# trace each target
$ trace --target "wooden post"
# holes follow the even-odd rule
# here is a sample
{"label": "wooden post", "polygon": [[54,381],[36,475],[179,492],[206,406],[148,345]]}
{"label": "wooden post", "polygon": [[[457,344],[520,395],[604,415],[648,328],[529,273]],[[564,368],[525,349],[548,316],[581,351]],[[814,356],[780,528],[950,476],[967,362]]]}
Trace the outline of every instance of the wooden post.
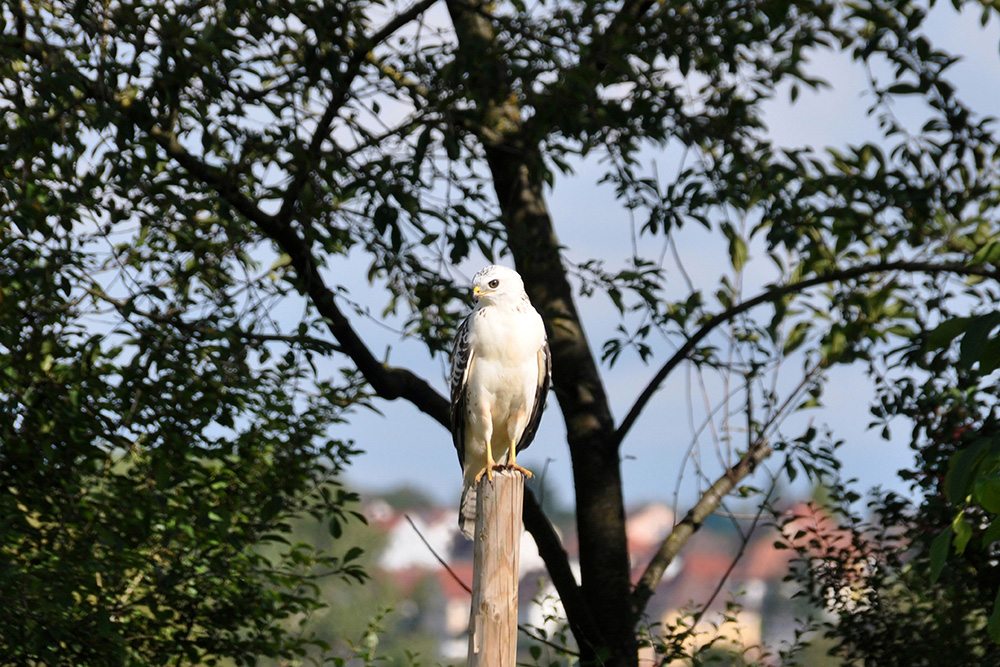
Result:
{"label": "wooden post", "polygon": [[483,476],[477,487],[477,510],[474,539],[474,563],[472,604],[470,616],[468,667],[514,667],[516,659],[519,553],[522,530],[522,513],[524,480],[520,471],[496,470],[491,483]]}

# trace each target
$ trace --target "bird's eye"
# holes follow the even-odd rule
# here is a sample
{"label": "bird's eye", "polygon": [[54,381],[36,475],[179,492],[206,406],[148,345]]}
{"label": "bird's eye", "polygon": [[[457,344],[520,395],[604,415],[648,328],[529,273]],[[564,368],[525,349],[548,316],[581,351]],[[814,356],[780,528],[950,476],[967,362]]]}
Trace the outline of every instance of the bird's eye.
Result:
{"label": "bird's eye", "polygon": [[488,284],[489,288],[493,289],[497,288],[499,284],[499,280],[495,279],[491,280]]}

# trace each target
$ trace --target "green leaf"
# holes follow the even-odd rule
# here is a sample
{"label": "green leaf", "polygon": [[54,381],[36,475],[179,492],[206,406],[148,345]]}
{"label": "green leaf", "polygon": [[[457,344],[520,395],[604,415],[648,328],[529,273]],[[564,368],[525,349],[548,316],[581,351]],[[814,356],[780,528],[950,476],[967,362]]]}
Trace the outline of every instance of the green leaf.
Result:
{"label": "green leaf", "polygon": [[821,352],[823,356],[823,361],[825,365],[829,365],[838,361],[846,350],[848,341],[846,333],[839,328],[832,331],[821,346]]}
{"label": "green leaf", "polygon": [[979,361],[984,350],[990,333],[1000,322],[1000,312],[991,312],[972,319],[961,342],[960,351],[960,363],[967,368],[971,368],[975,363]]}
{"label": "green leaf", "polygon": [[996,541],[1000,540],[1000,516],[993,519],[990,525],[984,533],[982,538],[982,542],[984,547],[989,545]]}
{"label": "green leaf", "polygon": [[972,528],[968,521],[964,518],[964,510],[957,514],[951,525],[954,532],[954,547],[957,554],[963,554],[966,547],[972,536]]}
{"label": "green leaf", "polygon": [[269,268],[269,271],[274,271],[279,268],[289,265],[292,261],[290,255],[287,253],[283,253],[273,262]]}
{"label": "green leaf", "polygon": [[972,266],[988,263],[994,264],[1000,261],[1000,242],[993,241],[987,244],[974,254],[973,258],[969,261],[969,265]]}
{"label": "green leaf", "polygon": [[953,535],[952,527],[948,527],[934,539],[931,545],[929,556],[931,581],[936,582],[942,571],[946,560]]}
{"label": "green leaf", "polygon": [[732,265],[736,272],[740,272],[743,268],[747,260],[748,252],[746,244],[742,237],[735,235],[730,238],[729,252]]}
{"label": "green leaf", "polygon": [[992,611],[988,619],[987,630],[989,636],[995,643],[1000,643],[1000,590],[998,590],[993,603]]}
{"label": "green leaf", "polygon": [[980,365],[979,372],[983,375],[987,375],[991,373],[1000,366],[1000,336],[995,336],[988,341],[981,352],[979,359]]}
{"label": "green leaf", "polygon": [[974,474],[982,457],[993,442],[995,438],[980,438],[972,443],[967,447],[956,452],[951,458],[945,480],[945,490],[947,499],[954,505],[959,505],[963,503],[969,494]]}
{"label": "green leaf", "polygon": [[375,228],[380,234],[384,234],[388,230],[391,232],[397,229],[396,225],[399,213],[396,208],[384,202],[375,209],[372,220]]}
{"label": "green leaf", "polygon": [[809,321],[801,321],[796,323],[788,335],[783,346],[782,353],[788,355],[801,346],[805,341],[807,333],[812,325]]}
{"label": "green leaf", "polygon": [[925,348],[929,351],[936,350],[947,346],[958,336],[965,332],[971,318],[963,317],[958,317],[943,321],[941,324],[928,334]]}
{"label": "green leaf", "polygon": [[975,489],[975,494],[976,502],[987,511],[993,514],[1000,514],[1000,478],[991,475],[990,477],[978,480]]}
{"label": "green leaf", "polygon": [[926,86],[906,82],[890,85],[886,92],[893,95],[904,95],[919,94],[925,92]]}
{"label": "green leaf", "polygon": [[623,300],[621,291],[614,287],[608,288],[608,295],[621,315],[625,313],[625,306]]}

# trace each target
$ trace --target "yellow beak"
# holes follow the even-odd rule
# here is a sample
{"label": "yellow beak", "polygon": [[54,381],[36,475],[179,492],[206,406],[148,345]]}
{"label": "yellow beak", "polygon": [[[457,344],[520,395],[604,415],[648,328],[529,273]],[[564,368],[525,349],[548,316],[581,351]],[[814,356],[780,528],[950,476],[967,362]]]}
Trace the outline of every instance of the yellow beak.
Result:
{"label": "yellow beak", "polygon": [[474,301],[478,301],[482,294],[480,287],[477,284],[473,289],[473,299]]}

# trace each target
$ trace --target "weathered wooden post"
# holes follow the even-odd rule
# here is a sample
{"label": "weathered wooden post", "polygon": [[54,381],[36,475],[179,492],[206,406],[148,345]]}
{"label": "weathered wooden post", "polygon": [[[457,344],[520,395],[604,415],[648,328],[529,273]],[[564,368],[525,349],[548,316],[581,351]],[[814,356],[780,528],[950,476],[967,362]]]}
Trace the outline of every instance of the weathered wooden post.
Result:
{"label": "weathered wooden post", "polygon": [[522,514],[524,479],[520,472],[509,470],[495,470],[492,483],[484,475],[477,486],[477,510],[474,539],[474,564],[472,602],[470,617],[468,667],[514,667],[516,661],[519,553],[522,530]]}

